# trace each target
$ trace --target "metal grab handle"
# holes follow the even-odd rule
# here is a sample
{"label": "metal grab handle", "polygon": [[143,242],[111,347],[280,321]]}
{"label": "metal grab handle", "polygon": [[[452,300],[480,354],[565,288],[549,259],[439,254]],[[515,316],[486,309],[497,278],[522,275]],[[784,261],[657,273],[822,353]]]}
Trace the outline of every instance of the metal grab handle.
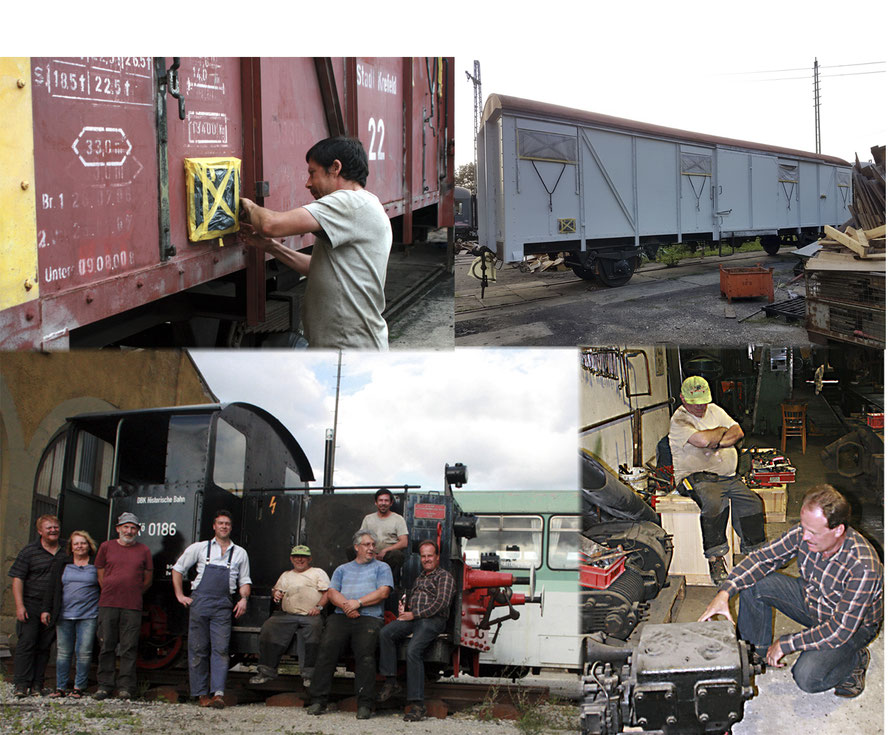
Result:
{"label": "metal grab handle", "polygon": [[172,96],[178,100],[179,120],[185,120],[185,101],[180,89],[178,73],[180,65],[180,57],[174,57],[173,64],[167,69],[166,78],[166,82],[167,90]]}

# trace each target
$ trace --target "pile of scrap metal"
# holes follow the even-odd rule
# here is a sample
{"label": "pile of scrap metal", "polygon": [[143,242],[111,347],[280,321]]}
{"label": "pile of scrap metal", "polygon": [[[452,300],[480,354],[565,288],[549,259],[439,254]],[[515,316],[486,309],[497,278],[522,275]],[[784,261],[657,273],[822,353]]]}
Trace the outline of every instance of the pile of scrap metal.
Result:
{"label": "pile of scrap metal", "polygon": [[581,567],[581,628],[585,638],[581,714],[583,735],[608,735],[623,732],[625,727],[639,727],[648,733],[695,734],[725,733],[742,718],[744,702],[754,696],[753,675],[762,672],[745,643],[737,641],[734,626],[728,621],[658,624],[645,622],[647,606],[665,585],[674,547],[670,536],[660,527],[657,515],[631,488],[610,472],[590,453],[581,449],[581,476],[583,516],[582,549],[586,561]]}
{"label": "pile of scrap metal", "polygon": [[848,208],[852,216],[843,231],[825,226],[826,237],[819,241],[820,251],[805,264],[807,304],[806,326],[810,340],[815,343],[825,344],[829,340],[883,349],[885,345],[886,210],[885,147],[871,148],[876,163],[863,165],[857,162],[853,172],[853,198]]}

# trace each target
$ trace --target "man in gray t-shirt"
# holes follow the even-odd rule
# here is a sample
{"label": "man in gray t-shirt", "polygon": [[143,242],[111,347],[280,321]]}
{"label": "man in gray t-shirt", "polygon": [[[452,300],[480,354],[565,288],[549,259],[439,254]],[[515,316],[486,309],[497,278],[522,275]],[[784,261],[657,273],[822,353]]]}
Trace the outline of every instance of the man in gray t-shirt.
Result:
{"label": "man in gray t-shirt", "polygon": [[[364,189],[368,173],[367,154],[357,139],[338,137],[319,141],[307,152],[308,176],[306,186],[317,201],[286,212],[277,212],[259,206],[249,199],[241,198],[243,215],[251,227],[245,227],[246,242],[273,255],[285,265],[309,278],[302,306],[302,317],[305,336],[312,348],[362,348],[383,350],[388,348],[388,329],[382,313],[385,306],[384,287],[392,234],[390,222],[378,198]],[[316,238],[311,255],[292,250],[274,238],[314,233]],[[260,237],[250,235],[251,228]]]}

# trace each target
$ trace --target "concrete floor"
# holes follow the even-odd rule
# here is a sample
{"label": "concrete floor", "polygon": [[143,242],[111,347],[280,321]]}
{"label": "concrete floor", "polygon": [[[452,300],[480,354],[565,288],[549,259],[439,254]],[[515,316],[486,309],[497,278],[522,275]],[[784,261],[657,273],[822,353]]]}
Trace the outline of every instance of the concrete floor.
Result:
{"label": "concrete floor", "polygon": [[766,298],[733,300],[734,317],[726,317],[727,301],[720,296],[720,264],[741,268],[762,264],[773,269],[776,302],[789,298],[789,292],[804,294],[802,279],[787,287],[799,258],[784,250],[772,258],[763,252],[718,256],[685,261],[679,266],[669,268],[657,263],[646,263],[624,287],[608,288],[578,278],[570,271],[550,271],[522,274],[516,267],[504,266],[481,299],[480,282],[467,275],[473,257],[461,252],[455,263],[455,340],[457,346],[570,346],[585,344],[667,342],[683,345],[736,346],[749,343],[798,345],[809,343],[803,324],[761,314],[738,322],[767,303]]}
{"label": "concrete floor", "polygon": [[[864,693],[854,700],[847,700],[834,696],[833,691],[817,694],[804,694],[795,686],[790,669],[799,654],[794,654],[783,659],[784,668],[771,668],[755,678],[756,696],[746,704],[743,720],[732,729],[733,735],[759,735],[776,732],[793,734],[828,733],[835,735],[859,735],[883,732],[884,690],[884,629],[870,645],[871,660]],[[883,560],[883,504],[875,501],[874,489],[858,488],[843,478],[826,472],[819,458],[820,450],[836,436],[817,437],[809,436],[806,454],[801,453],[799,439],[789,439],[785,450],[797,470],[797,481],[790,485],[786,523],[767,524],[767,539],[772,540],[799,521],[800,506],[804,494],[814,483],[830,482],[850,498],[854,507],[854,527],[870,539]],[[679,609],[679,622],[696,621],[715,593],[714,587],[687,587],[686,597]],[[800,630],[801,626],[783,615],[776,613],[775,634],[780,635]],[[780,446],[780,438],[748,435],[748,446]],[[796,564],[792,563],[784,572],[797,576]],[[733,609],[737,611],[737,597],[733,601]]]}

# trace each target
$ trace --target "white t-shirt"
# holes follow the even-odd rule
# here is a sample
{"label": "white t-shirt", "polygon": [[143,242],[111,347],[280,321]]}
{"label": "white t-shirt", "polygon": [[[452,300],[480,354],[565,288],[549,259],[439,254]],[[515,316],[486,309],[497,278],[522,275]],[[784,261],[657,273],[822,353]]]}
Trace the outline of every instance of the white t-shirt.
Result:
{"label": "white t-shirt", "polygon": [[382,315],[385,305],[384,287],[388,260],[392,242],[391,223],[377,197],[364,189],[336,191],[305,206],[324,230],[316,235],[302,310],[304,334],[311,348],[360,348],[383,350],[388,349],[388,329]]}
{"label": "white t-shirt", "polygon": [[291,570],[282,573],[274,587],[284,593],[281,603],[282,612],[294,614],[306,615],[317,605],[323,594],[330,586],[330,579],[324,570],[316,567],[311,567],[304,572],[298,572]]}
{"label": "white t-shirt", "polygon": [[400,535],[407,535],[408,533],[406,522],[402,516],[394,512],[390,512],[387,518],[380,518],[376,512],[366,515],[360,528],[369,530],[373,532],[377,538],[377,545],[378,549],[390,546],[396,543]]}
{"label": "white t-shirt", "polygon": [[673,415],[670,424],[669,440],[673,462],[675,484],[679,484],[682,479],[696,472],[711,472],[724,477],[733,477],[736,471],[738,457],[734,447],[726,447],[716,450],[695,447],[687,441],[692,435],[700,431],[721,427],[729,428],[737,424],[721,407],[710,402],[702,418],[697,418],[681,405]]}

